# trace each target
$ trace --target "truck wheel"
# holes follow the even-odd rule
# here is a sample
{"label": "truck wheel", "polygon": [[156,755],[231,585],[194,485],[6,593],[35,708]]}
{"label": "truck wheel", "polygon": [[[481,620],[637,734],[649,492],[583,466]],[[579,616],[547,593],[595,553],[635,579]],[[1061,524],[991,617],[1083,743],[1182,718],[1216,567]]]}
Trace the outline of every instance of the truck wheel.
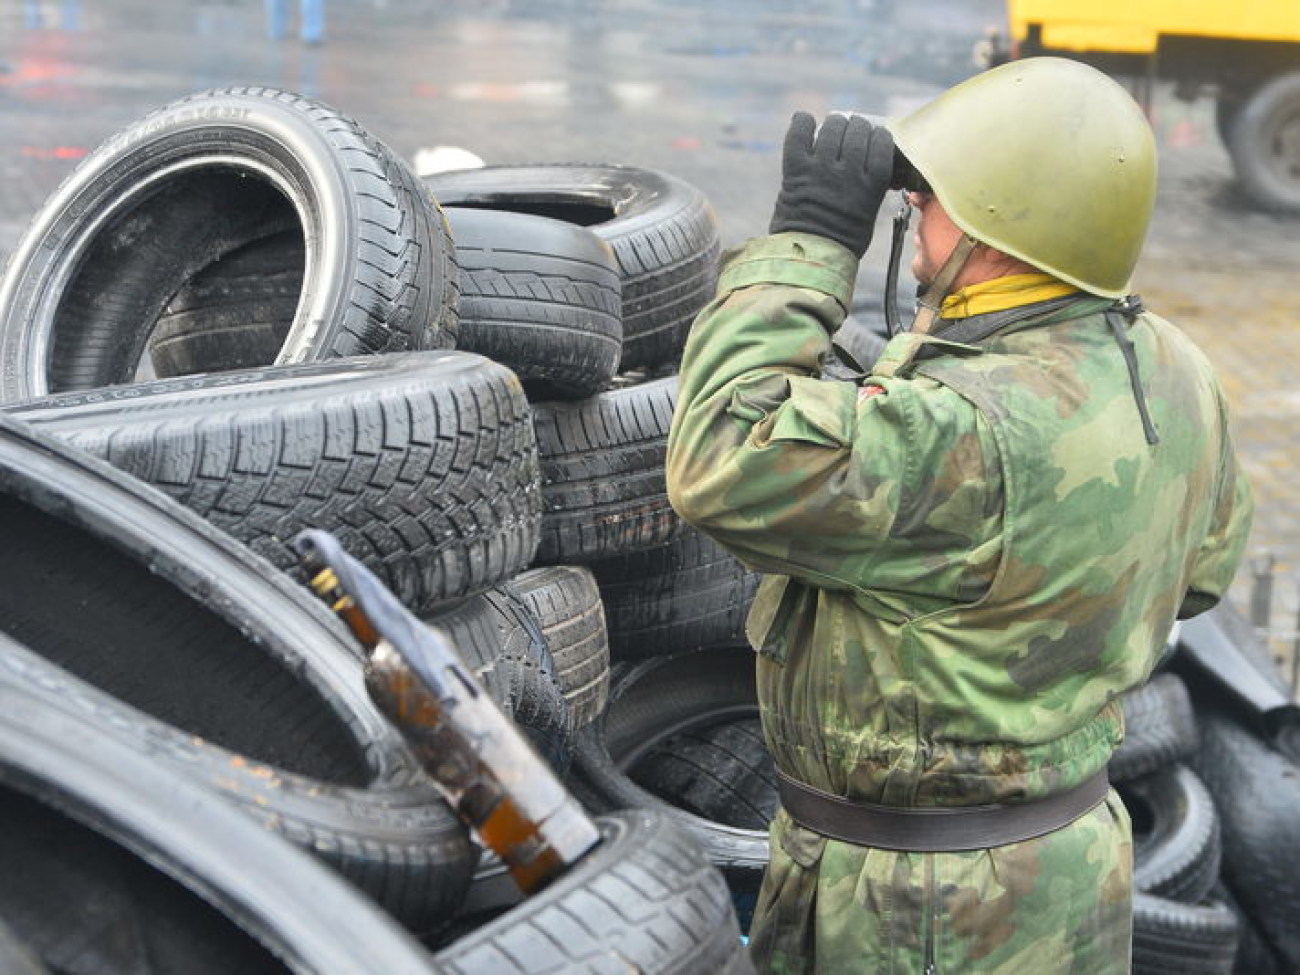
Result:
{"label": "truck wheel", "polygon": [[1300,70],[1277,76],[1260,87],[1227,119],[1227,145],[1237,176],[1249,194],[1263,206],[1290,212],[1300,212]]}

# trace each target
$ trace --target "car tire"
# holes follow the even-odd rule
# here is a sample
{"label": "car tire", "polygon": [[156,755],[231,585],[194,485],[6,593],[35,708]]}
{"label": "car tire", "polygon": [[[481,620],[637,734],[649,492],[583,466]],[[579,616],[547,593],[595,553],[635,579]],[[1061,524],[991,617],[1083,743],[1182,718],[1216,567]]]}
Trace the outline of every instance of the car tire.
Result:
{"label": "car tire", "polygon": [[[227,973],[297,972],[325,974],[434,971],[420,945],[374,902],[328,868],[258,824],[224,798],[119,738],[112,724],[91,722],[85,713],[71,713],[45,696],[8,684],[0,717],[0,876],[0,912],[16,935],[55,972]],[[0,653],[13,644],[0,640]]]}
{"label": "car tire", "polygon": [[708,861],[698,846],[666,815],[645,809],[606,814],[599,819],[603,842],[550,886],[434,953],[434,962],[449,975],[477,975],[486,971],[504,975],[565,975],[572,972],[609,973],[637,972],[646,975],[736,975],[752,971],[723,878]]}
{"label": "car tire", "polygon": [[1108,763],[1108,772],[1112,782],[1121,783],[1152,773],[1173,763],[1184,761],[1196,750],[1198,737],[1193,709],[1185,684],[1177,674],[1166,672],[1156,674],[1144,685],[1123,695],[1121,701],[1124,716],[1125,738]]}
{"label": "car tire", "polygon": [[357,354],[452,346],[455,338],[457,277],[447,223],[427,190],[404,162],[353,120],[318,102],[272,88],[240,87],[202,92],[163,106],[98,146],[44,203],[20,239],[0,280],[0,402],[123,383],[137,377],[154,324],[182,285],[211,264],[259,237],[294,229],[306,244],[303,284],[295,318],[275,362],[290,363]]}
{"label": "car tire", "polygon": [[1135,865],[1134,884],[1142,892],[1186,903],[1199,903],[1208,895],[1218,881],[1222,853],[1219,818],[1211,795],[1197,775],[1184,765],[1174,764],[1117,786],[1133,821]]}
{"label": "car tire", "polygon": [[371,356],[151,382],[32,400],[12,407],[9,413],[159,488],[275,565],[301,578],[290,540],[307,526],[329,531],[412,611],[421,613],[508,579],[531,564],[541,532],[540,478],[531,411],[515,377],[504,367],[471,353],[443,351]]}
{"label": "car tire", "polygon": [[482,354],[507,366],[518,375],[531,399],[580,399],[594,394],[616,376],[622,352],[621,282],[611,247],[586,228],[536,215],[448,206],[447,210],[461,276],[458,348]]}
{"label": "car tire", "polygon": [[531,213],[564,220],[587,227],[613,247],[622,280],[623,370],[678,361],[692,320],[714,295],[720,244],[716,216],[705,195],[695,187],[664,172],[627,166],[567,164],[536,164],[485,167],[428,175],[424,179],[440,203],[448,208],[468,206]]}
{"label": "car tire", "polygon": [[675,375],[611,388],[586,399],[574,402],[546,401],[532,404],[541,475],[542,525],[536,560],[538,565],[587,564],[595,560],[659,547],[668,543],[685,526],[669,504],[664,468],[667,439],[676,397],[677,380]]}
{"label": "car tire", "polygon": [[616,662],[710,647],[743,643],[745,619],[761,578],[712,539],[686,524],[665,546],[590,561],[590,568],[598,583],[605,606],[611,657]]}
{"label": "car tire", "polygon": [[[169,729],[153,737],[159,763],[169,755],[235,797],[266,824],[342,865],[359,885],[379,893],[409,918],[436,919],[473,872],[474,856],[454,824],[414,753],[366,693],[361,650],[339,620],[306,589],[167,496],[96,459],[0,413],[0,529],[6,540],[6,559],[0,561],[0,632],[48,662],[42,681],[52,666],[87,684],[141,718],[135,722],[113,710],[116,724]],[[374,819],[375,830],[367,834],[355,817]],[[69,705],[82,699],[68,690]]]}

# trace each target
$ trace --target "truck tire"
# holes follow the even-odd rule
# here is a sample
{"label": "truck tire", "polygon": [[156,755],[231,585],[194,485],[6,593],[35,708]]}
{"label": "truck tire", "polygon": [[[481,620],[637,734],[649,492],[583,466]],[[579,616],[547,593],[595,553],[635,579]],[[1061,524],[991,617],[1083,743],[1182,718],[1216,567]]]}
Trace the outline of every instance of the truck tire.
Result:
{"label": "truck tire", "polygon": [[428,175],[424,180],[440,203],[446,207],[467,206],[540,214],[588,227],[613,247],[622,280],[623,370],[678,361],[693,317],[714,297],[720,241],[716,217],[705,196],[697,188],[667,173],[627,166],[568,164],[538,164],[511,166],[494,166]]}
{"label": "truck tire", "polygon": [[304,527],[326,529],[417,614],[506,580],[531,563],[542,523],[538,465],[531,410],[516,379],[506,368],[474,354],[449,350],[362,357],[150,382],[43,398],[12,407],[10,413],[162,490],[275,565],[301,579],[290,541]]}
{"label": "truck tire", "polygon": [[590,229],[535,215],[461,207],[446,208],[461,272],[459,348],[481,354],[510,367],[519,377],[531,399],[580,399],[594,394],[616,375],[622,353],[621,284],[613,250]]}
{"label": "truck tire", "polygon": [[180,287],[213,262],[258,238],[292,229],[306,243],[303,282],[297,314],[275,362],[287,363],[366,353],[454,345],[457,277],[447,223],[426,189],[405,163],[353,120],[317,102],[273,88],[241,87],[202,92],[163,106],[97,147],[44,203],[16,246],[0,284],[0,401],[129,382],[137,376],[154,325]]}
{"label": "truck tire", "polygon": [[1300,71],[1291,71],[1274,77],[1252,92],[1227,120],[1227,145],[1237,176],[1250,196],[1267,208],[1295,213],[1300,211]]}

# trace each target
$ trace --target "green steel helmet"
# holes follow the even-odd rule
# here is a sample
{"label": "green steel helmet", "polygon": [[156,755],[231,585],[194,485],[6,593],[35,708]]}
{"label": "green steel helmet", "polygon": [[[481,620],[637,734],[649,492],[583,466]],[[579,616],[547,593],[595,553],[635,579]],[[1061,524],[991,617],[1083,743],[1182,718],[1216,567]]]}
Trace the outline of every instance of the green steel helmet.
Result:
{"label": "green steel helmet", "polygon": [[1041,57],[1009,62],[967,79],[891,126],[899,150],[924,178],[955,224],[970,236],[1092,293],[1110,297],[1125,296],[1147,231],[1155,199],[1156,151],[1152,131],[1140,107],[1120,84],[1090,66],[1064,58]]}

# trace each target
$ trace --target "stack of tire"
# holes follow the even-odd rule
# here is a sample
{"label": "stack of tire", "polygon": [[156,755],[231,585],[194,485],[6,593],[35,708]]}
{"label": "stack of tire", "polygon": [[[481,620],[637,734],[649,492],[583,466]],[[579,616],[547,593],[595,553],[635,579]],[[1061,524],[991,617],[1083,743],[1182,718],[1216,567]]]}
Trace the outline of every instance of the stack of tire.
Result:
{"label": "stack of tire", "polygon": [[[0,515],[7,556],[0,575],[0,958],[9,970],[71,972],[744,972],[750,969],[726,880],[693,837],[660,809],[599,810],[603,843],[560,879],[530,898],[479,896],[494,871],[402,738],[367,697],[361,648],[306,585],[288,544],[303,527],[329,530],[418,616],[446,632],[487,690],[560,773],[568,771],[579,735],[603,714],[610,680],[610,616],[632,641],[657,639],[674,610],[618,590],[643,559],[643,589],[681,553],[702,549],[673,517],[663,493],[662,456],[682,341],[692,316],[712,292],[718,245],[711,210],[696,190],[664,174],[620,166],[550,165],[483,170],[487,185],[429,185],[356,121],[323,104],[275,89],[235,88],[198,94],[161,108],[98,147],[40,209],[12,256],[0,285]],[[718,553],[692,556],[711,572]]]}

